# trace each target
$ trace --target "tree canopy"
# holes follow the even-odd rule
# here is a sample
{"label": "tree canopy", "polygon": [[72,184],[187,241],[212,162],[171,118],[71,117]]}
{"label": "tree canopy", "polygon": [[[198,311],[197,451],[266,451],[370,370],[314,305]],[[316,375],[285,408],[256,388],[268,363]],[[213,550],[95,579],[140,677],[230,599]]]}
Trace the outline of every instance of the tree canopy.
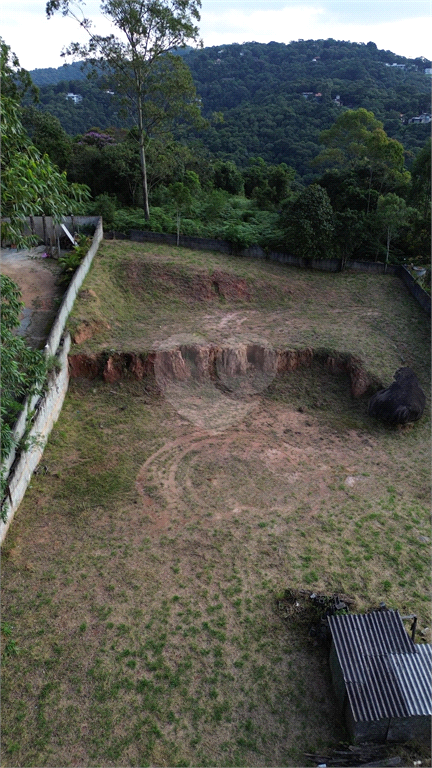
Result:
{"label": "tree canopy", "polygon": [[84,1],[80,0],[73,4],[66,0],[48,0],[46,7],[47,16],[51,17],[56,11],[61,11],[63,15],[74,17],[89,34],[89,44],[72,43],[64,53],[83,59],[105,75],[105,83],[112,83],[118,93],[129,105],[137,123],[144,209],[145,217],[149,219],[149,205],[146,148],[155,130],[184,118],[199,122],[200,106],[189,69],[179,57],[172,55],[172,51],[186,46],[188,42],[197,42],[200,0],[107,0],[101,3],[101,10],[118,31],[118,36],[112,35],[102,36],[92,31],[92,22],[83,16],[79,17],[76,8],[82,7]]}
{"label": "tree canopy", "polygon": [[17,76],[20,82],[26,82],[19,67],[19,62],[6,45],[2,43],[1,76],[3,88],[1,94],[1,131],[2,135],[1,180],[2,215],[6,219],[2,223],[2,240],[7,239],[18,245],[25,245],[30,241],[23,233],[26,216],[46,214],[58,218],[71,212],[80,213],[81,204],[89,198],[89,189],[79,184],[69,184],[65,172],[61,173],[46,154],[41,155],[29,138],[22,124],[19,100],[19,92],[12,84]]}
{"label": "tree canopy", "polygon": [[[289,43],[251,43],[176,50],[189,69],[202,104],[202,115],[210,121],[209,129],[198,134],[201,142],[216,159],[233,161],[240,168],[246,167],[251,157],[261,157],[269,164],[287,163],[306,184],[318,179],[319,171],[310,167],[310,162],[320,151],[319,136],[322,131],[329,129],[342,112],[362,108],[374,113],[376,120],[381,121],[388,137],[400,141],[407,152],[406,160],[409,167],[415,155],[425,143],[430,133],[429,124],[408,124],[411,117],[430,110],[430,79],[423,73],[428,61],[402,57],[376,47],[334,40],[308,40]],[[131,121],[121,115],[115,86],[108,88],[100,77],[94,83],[79,79],[78,64],[51,72],[52,85],[43,85],[48,72],[34,71],[35,82],[40,86],[40,108],[56,115],[69,134],[85,133],[92,125],[126,127],[131,127]],[[65,98],[68,91],[83,95],[83,100],[79,105]],[[59,84],[61,76],[66,82]]]}
{"label": "tree canopy", "polygon": [[301,193],[294,202],[290,202],[286,205],[282,216],[282,220],[286,235],[287,250],[297,254],[309,261],[316,258],[327,258],[331,253],[332,241],[334,229],[333,211],[327,191],[317,184],[312,184]]}

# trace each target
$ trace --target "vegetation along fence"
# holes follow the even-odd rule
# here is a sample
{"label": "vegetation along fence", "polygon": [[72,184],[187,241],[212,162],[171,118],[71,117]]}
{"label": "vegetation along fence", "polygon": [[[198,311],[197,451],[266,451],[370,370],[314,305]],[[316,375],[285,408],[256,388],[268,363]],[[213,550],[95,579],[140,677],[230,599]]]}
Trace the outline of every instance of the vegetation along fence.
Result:
{"label": "vegetation along fence", "polygon": [[[74,217],[74,230],[92,225],[95,229],[91,246],[81,264],[75,273],[64,296],[44,349],[47,358],[56,357],[55,365],[49,375],[42,395],[35,395],[24,402],[22,410],[13,430],[13,448],[2,465],[2,471],[7,478],[7,493],[2,501],[2,518],[0,522],[0,543],[2,543],[15,513],[23,497],[32,475],[43,454],[44,447],[52,428],[60,413],[69,383],[68,356],[70,345],[70,335],[64,333],[66,322],[74,303],[77,294],[91,265],[103,235],[102,219],[98,217]],[[40,216],[33,219],[34,225],[43,227]],[[71,226],[72,222],[66,220],[64,224]],[[40,238],[44,240],[44,233],[42,228]]]}

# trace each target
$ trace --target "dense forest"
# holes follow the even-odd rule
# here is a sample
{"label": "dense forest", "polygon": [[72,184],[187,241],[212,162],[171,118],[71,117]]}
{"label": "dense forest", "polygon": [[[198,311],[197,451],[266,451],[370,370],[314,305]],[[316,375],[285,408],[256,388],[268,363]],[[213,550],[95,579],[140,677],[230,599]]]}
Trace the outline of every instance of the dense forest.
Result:
{"label": "dense forest", "polygon": [[[235,162],[240,167],[247,166],[250,156],[260,156],[269,164],[285,162],[292,167],[306,184],[316,176],[309,163],[320,150],[319,135],[335,121],[342,107],[368,109],[382,122],[388,135],[401,141],[408,153],[406,160],[410,163],[429,135],[430,125],[408,124],[408,120],[430,110],[430,77],[424,73],[430,62],[422,58],[410,59],[379,49],[372,41],[368,45],[331,40],[267,44],[247,43],[185,51],[181,54],[191,70],[197,92],[202,101],[203,115],[210,119],[210,127],[196,136],[214,157]],[[57,68],[31,72],[34,83],[40,86],[40,108],[57,117],[68,134],[74,136],[96,126],[102,129],[131,126],[131,118],[123,113],[115,94],[100,80],[87,81],[78,63]],[[66,97],[69,92],[83,97],[79,104]]]}

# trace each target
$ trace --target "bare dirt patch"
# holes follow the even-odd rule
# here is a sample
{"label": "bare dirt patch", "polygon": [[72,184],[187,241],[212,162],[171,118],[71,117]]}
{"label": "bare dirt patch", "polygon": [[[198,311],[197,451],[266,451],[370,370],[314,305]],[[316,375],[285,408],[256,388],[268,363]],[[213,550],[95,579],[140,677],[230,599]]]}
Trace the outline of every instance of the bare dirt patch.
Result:
{"label": "bare dirt patch", "polygon": [[202,271],[191,272],[174,265],[159,265],[155,263],[132,261],[128,260],[121,265],[121,269],[125,276],[128,288],[134,293],[146,292],[150,286],[157,286],[159,291],[167,295],[176,295],[189,302],[208,302],[222,297],[223,299],[248,301],[252,296],[246,280],[235,275],[235,274],[217,270],[209,274]]}
{"label": "bare dirt patch", "polygon": [[[209,437],[207,432],[195,432],[166,444],[146,461],[137,476],[137,487],[151,523],[158,528],[176,532],[187,523],[200,521],[200,526],[213,527],[215,519],[224,526],[233,517],[242,517],[244,513],[258,517],[266,510],[266,515],[279,514],[285,515],[293,511],[293,493],[298,489],[308,487],[310,495],[316,499],[298,518],[299,525],[309,521],[319,512],[321,505],[332,493],[333,468],[336,463],[344,466],[351,488],[355,483],[358,487],[367,482],[358,475],[358,451],[365,448],[365,438],[355,430],[351,430],[349,447],[334,445],[330,456],[323,445],[324,438],[318,422],[313,416],[279,407],[272,403],[254,402],[248,412],[248,425],[242,424]],[[149,488],[157,489],[158,504],[153,504]],[[376,450],[376,441],[368,441],[366,452]],[[202,509],[207,509],[207,517],[202,518]]]}

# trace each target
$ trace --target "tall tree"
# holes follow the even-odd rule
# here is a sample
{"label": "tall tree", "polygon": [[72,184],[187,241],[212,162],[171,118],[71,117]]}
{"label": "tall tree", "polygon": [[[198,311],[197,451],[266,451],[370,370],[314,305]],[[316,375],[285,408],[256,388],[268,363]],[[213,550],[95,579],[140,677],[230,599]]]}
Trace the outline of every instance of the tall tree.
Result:
{"label": "tall tree", "polygon": [[313,260],[328,257],[332,252],[332,244],[334,228],[333,211],[327,191],[317,184],[312,184],[302,192],[294,202],[290,202],[283,207],[280,219],[281,226],[285,233],[287,247],[295,254],[305,258],[309,263]]}
{"label": "tall tree", "polygon": [[1,92],[3,97],[9,98],[16,102],[20,101],[27,93],[31,94],[33,102],[38,102],[39,90],[32,81],[30,73],[20,66],[18,58],[11,50],[4,40],[0,37],[0,60],[1,82]]}
{"label": "tall tree", "polygon": [[380,196],[378,200],[377,211],[377,218],[382,231],[385,235],[386,243],[385,270],[387,270],[390,252],[390,245],[392,240],[414,212],[412,208],[407,207],[405,200],[392,193],[386,195]]}
{"label": "tall tree", "polygon": [[377,187],[379,192],[399,191],[410,183],[410,173],[404,169],[404,150],[401,143],[388,137],[381,122],[370,112],[363,108],[348,111],[342,113],[330,129],[323,131],[320,136],[320,141],[326,148],[313,160],[313,165],[325,169],[347,169],[367,170],[368,178],[367,212],[370,210],[372,188]]}
{"label": "tall tree", "polygon": [[59,119],[47,112],[43,112],[32,105],[24,108],[22,114],[22,122],[28,133],[33,143],[42,155],[47,154],[52,162],[62,171],[66,170],[71,153],[71,140],[62,127]]}
{"label": "tall tree", "polygon": [[269,165],[260,157],[254,157],[249,159],[249,166],[243,170],[244,188],[246,197],[254,198],[261,207],[266,208],[278,205],[289,196],[291,185],[295,177],[295,170],[284,163],[277,165]]}
{"label": "tall tree", "polygon": [[127,99],[132,106],[137,120],[145,218],[149,218],[146,146],[156,128],[167,122],[171,124],[183,117],[199,121],[200,103],[197,98],[190,71],[179,56],[174,56],[172,52],[192,42],[197,42],[199,32],[196,24],[200,19],[201,0],[106,0],[100,4],[102,13],[118,30],[119,36],[112,35],[104,36],[93,33],[91,20],[78,16],[83,0],[47,0],[46,11],[48,18],[60,10],[64,16],[72,16],[89,33],[89,44],[72,43],[64,55],[73,55],[85,60],[109,76],[117,92]]}
{"label": "tall tree", "polygon": [[412,171],[412,186],[410,198],[420,209],[424,208],[430,213],[431,197],[431,138],[429,138],[426,144],[417,155],[413,164]]}

